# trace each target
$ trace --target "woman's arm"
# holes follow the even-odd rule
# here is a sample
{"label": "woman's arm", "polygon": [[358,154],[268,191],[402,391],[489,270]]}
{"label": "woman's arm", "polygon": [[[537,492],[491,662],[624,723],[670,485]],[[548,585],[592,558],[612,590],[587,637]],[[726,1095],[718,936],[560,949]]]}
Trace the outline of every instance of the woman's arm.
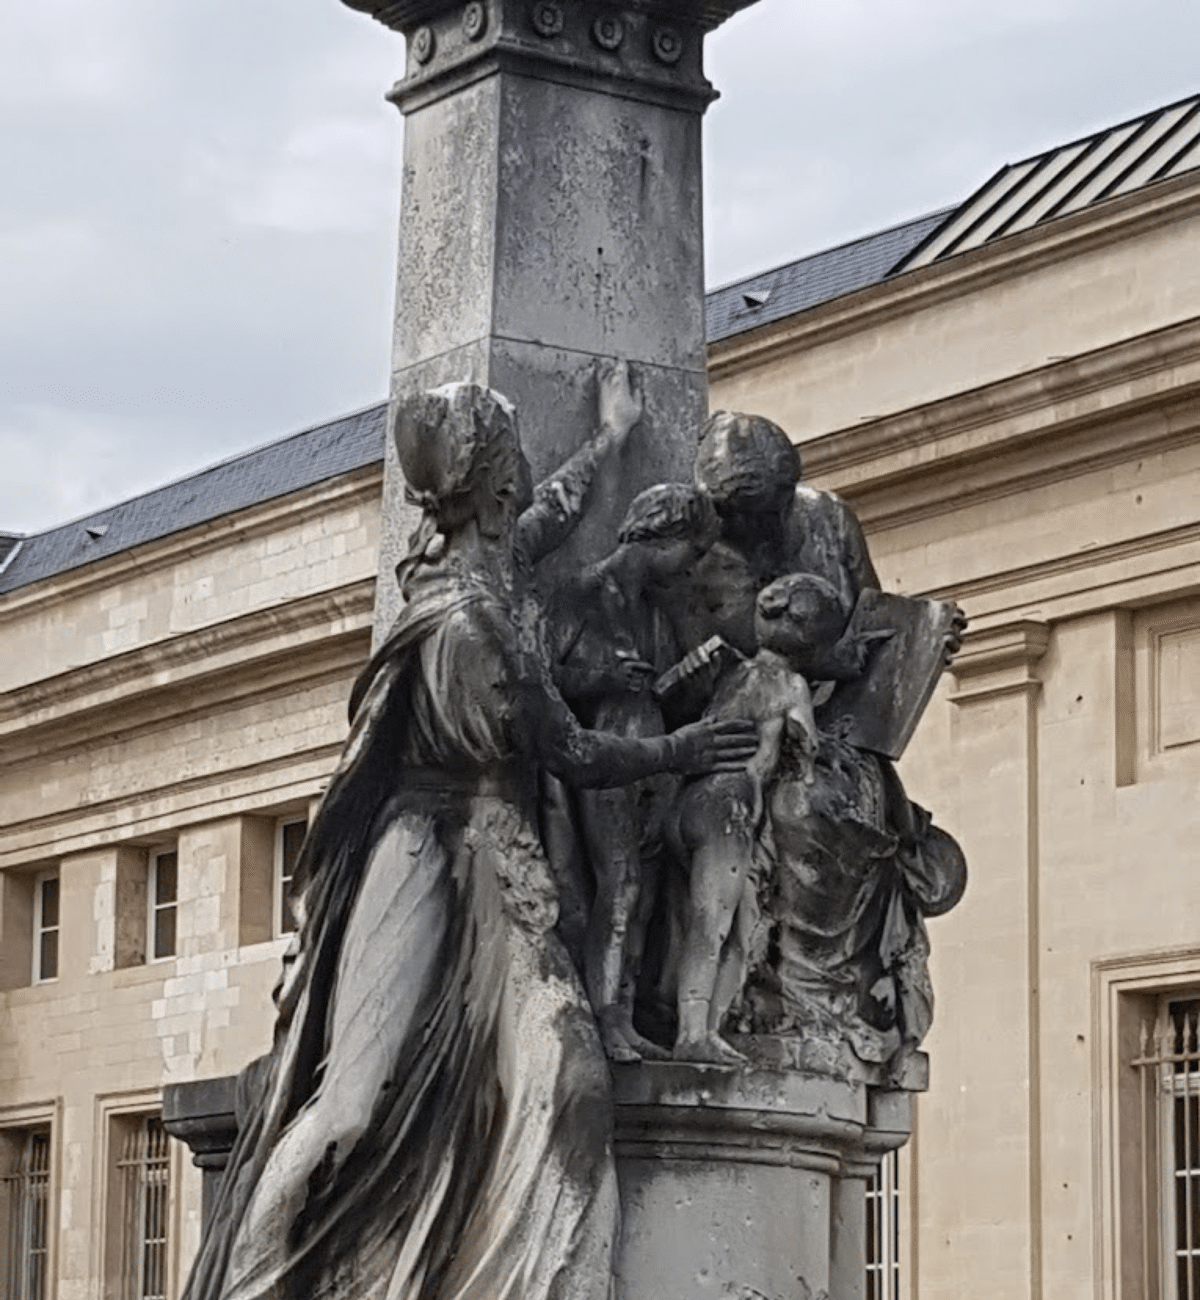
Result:
{"label": "woman's arm", "polygon": [[538,764],[573,786],[606,787],[626,784],[666,771],[693,776],[713,771],[742,771],[757,749],[757,733],[753,723],[740,720],[722,722],[702,721],[661,737],[633,738],[583,728],[556,691],[545,680],[528,684],[521,692],[514,739]]}
{"label": "woman's arm", "polygon": [[529,564],[535,564],[563,543],[583,517],[594,478],[601,464],[622,447],[642,415],[642,398],[633,385],[628,365],[623,362],[610,361],[602,364],[598,375],[599,397],[599,432],[535,489],[533,502],[521,515],[517,523],[516,548]]}

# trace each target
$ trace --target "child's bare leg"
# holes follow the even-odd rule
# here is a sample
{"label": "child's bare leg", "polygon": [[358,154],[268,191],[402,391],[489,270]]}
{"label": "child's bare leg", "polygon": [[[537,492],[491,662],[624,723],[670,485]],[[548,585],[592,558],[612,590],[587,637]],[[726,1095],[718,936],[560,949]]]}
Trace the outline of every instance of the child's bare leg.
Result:
{"label": "child's bare leg", "polygon": [[585,981],[607,1054],[614,1060],[630,1062],[641,1058],[640,1045],[624,1032],[621,1005],[621,991],[626,959],[626,939],[639,892],[640,846],[630,793],[624,789],[581,792],[582,821],[589,855],[596,878],[596,893],[585,943]]}
{"label": "child's bare leg", "polygon": [[642,965],[650,919],[657,896],[662,869],[661,846],[657,849],[643,850],[639,860],[640,882],[624,943],[624,956],[615,1021],[622,1038],[645,1059],[668,1059],[670,1053],[644,1036],[635,1028],[633,1020],[638,978]]}
{"label": "child's bare leg", "polygon": [[[687,936],[680,968],[679,991],[679,1024],[674,1055],[680,1059],[725,1063],[743,1059],[717,1034],[713,1014],[722,952],[742,896],[754,848],[750,825],[751,801],[739,790],[705,791],[702,783],[694,788],[700,797],[692,799],[684,819],[685,842],[692,848],[690,904]],[[745,795],[753,794],[747,779]]]}
{"label": "child's bare leg", "polygon": [[709,1023],[711,1032],[718,1031],[734,1002],[743,990],[754,927],[757,921],[757,909],[753,883],[746,880],[731,930],[720,959]]}

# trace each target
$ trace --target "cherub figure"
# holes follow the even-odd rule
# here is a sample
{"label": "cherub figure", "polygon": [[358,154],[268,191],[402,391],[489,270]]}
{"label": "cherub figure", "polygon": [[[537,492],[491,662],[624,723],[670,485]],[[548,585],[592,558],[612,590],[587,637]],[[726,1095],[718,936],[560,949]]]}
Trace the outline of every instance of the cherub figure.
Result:
{"label": "cherub figure", "polygon": [[808,757],[809,771],[819,743],[808,676],[844,635],[849,613],[838,590],[825,579],[809,574],[792,574],[774,581],[760,592],[755,603],[755,630],[760,650],[748,660],[726,646],[722,653],[690,656],[696,674],[723,660],[705,719],[745,718],[759,724],[759,745],[744,772],[705,776],[684,786],[669,830],[676,847],[689,864],[690,879],[686,934],[679,969],[676,1059],[734,1065],[745,1059],[718,1033],[725,1016],[741,989],[757,926],[757,897],[763,871],[762,831],[766,790],[774,776],[785,735],[792,750]]}

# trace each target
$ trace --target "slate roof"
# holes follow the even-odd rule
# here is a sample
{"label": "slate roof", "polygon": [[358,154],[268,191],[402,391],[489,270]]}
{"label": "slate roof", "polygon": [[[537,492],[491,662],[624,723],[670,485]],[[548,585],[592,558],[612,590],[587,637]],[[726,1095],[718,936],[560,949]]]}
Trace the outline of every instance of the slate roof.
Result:
{"label": "slate roof", "polygon": [[706,319],[708,342],[714,343],[773,322],[883,281],[898,261],[912,251],[955,210],[950,207],[731,284],[707,294]]}
{"label": "slate roof", "polygon": [[304,430],[134,498],[23,540],[7,567],[0,571],[0,594],[256,504],[276,498],[376,462],[382,459],[386,406],[382,404],[323,425]]}

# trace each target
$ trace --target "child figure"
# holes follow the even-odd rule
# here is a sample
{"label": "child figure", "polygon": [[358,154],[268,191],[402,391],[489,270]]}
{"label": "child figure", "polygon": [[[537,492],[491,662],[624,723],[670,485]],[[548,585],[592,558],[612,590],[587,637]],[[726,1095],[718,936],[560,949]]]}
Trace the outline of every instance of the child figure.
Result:
{"label": "child figure", "polygon": [[[686,484],[663,484],[644,491],[632,503],[620,530],[618,548],[559,590],[551,617],[555,682],[583,725],[637,738],[664,734],[662,711],[651,690],[654,678],[679,653],[657,603],[660,593],[693,565],[715,538],[718,525],[714,510],[702,492]],[[652,778],[629,787],[575,791],[576,830],[589,864],[595,893],[581,947],[584,978],[608,1056],[620,1062],[667,1054],[633,1028],[633,998],[662,836],[662,816],[674,793],[673,779]]]}
{"label": "child figure", "polygon": [[827,657],[845,630],[849,615],[837,590],[828,581],[810,574],[791,574],[774,581],[757,595],[754,626],[760,649],[748,660],[728,651],[704,717],[713,719],[744,718],[759,724],[759,748],[743,773],[717,773],[689,782],[682,791],[670,827],[671,839],[690,867],[687,925],[679,971],[676,1059],[731,1066],[745,1059],[718,1034],[724,1017],[741,990],[758,913],[764,793],[775,771],[785,733],[810,765],[818,743],[808,674]]}

